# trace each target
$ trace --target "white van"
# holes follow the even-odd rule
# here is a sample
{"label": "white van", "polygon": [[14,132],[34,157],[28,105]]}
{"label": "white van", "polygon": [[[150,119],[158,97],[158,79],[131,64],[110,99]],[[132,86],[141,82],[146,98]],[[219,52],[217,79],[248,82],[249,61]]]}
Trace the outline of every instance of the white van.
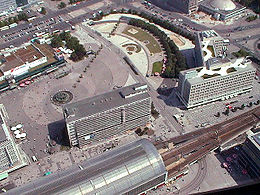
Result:
{"label": "white van", "polygon": [[35,157],[37,156],[32,156],[32,158],[33,162],[37,162],[39,160]]}

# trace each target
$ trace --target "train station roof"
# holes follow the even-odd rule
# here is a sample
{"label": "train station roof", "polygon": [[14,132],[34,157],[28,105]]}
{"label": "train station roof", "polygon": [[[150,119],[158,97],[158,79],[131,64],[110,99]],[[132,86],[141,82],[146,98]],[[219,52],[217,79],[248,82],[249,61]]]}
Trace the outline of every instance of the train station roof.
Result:
{"label": "train station roof", "polygon": [[162,183],[166,177],[166,168],[160,155],[152,143],[145,139],[139,140],[103,153],[80,164],[81,167],[74,165],[67,170],[46,176],[28,184],[11,190],[7,192],[8,195],[19,194],[21,195],[26,194],[26,195],[35,194],[39,195],[48,194],[95,194],[114,195],[123,194],[129,192],[133,192],[133,194],[138,194],[147,189],[159,184],[158,179]]}

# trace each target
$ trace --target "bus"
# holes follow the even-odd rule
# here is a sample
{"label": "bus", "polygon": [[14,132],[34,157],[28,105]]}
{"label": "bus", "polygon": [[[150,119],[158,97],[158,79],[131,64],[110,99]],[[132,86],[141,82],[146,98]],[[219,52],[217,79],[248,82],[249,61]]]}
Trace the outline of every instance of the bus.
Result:
{"label": "bus", "polygon": [[59,33],[61,31],[59,30],[55,30],[53,31],[54,35],[55,33]]}
{"label": "bus", "polygon": [[9,29],[9,26],[3,26],[5,27],[1,27],[0,30],[1,31]]}

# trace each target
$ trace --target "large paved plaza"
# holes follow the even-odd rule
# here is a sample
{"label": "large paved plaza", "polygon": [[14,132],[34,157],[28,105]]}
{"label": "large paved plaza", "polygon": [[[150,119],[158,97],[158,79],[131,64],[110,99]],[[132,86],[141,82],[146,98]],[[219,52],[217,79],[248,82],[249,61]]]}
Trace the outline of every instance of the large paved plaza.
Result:
{"label": "large paved plaza", "polygon": [[[57,92],[61,90],[67,90],[73,93],[73,97],[72,102],[88,97],[103,93],[113,89],[114,86],[124,86],[128,78],[129,74],[126,69],[122,68],[124,65],[119,57],[109,50],[104,48],[100,53],[93,63],[89,63],[89,59],[73,64],[73,66],[69,63],[64,67],[58,71],[60,72],[71,69],[71,73],[68,75],[59,79],[54,78],[57,72],[40,77],[28,86],[27,87],[5,92],[1,94],[0,101],[5,107],[9,115],[9,125],[15,125],[21,122],[24,126],[24,129],[28,136],[24,141],[19,142],[26,153],[30,156],[35,155],[39,158],[46,156],[45,149],[48,142],[48,135],[52,136],[64,126],[61,106],[57,106],[51,103],[51,97]],[[89,65],[86,72],[84,72],[85,67]],[[81,73],[83,78],[80,78]]]}

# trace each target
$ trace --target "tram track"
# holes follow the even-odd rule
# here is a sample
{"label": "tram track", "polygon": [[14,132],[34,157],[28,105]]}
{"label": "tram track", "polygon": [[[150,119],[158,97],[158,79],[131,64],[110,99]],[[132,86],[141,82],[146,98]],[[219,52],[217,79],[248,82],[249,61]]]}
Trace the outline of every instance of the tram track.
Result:
{"label": "tram track", "polygon": [[194,190],[198,188],[203,181],[206,176],[207,172],[207,163],[206,158],[204,158],[198,161],[198,169],[197,173],[194,178],[191,182],[187,184],[182,188],[180,190],[178,193],[178,194],[182,194],[184,195],[188,194]]}

